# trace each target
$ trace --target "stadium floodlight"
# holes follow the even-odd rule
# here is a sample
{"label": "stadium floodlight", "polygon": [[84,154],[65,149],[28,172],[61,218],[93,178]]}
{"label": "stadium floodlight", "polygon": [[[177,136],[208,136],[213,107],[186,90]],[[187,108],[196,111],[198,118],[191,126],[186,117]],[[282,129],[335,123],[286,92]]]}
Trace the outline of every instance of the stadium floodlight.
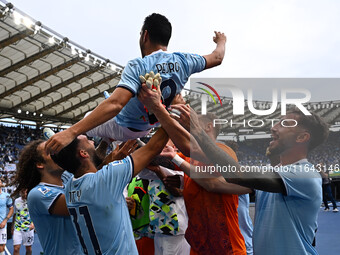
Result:
{"label": "stadium floodlight", "polygon": [[26,111],[27,116],[29,113],[29,111]]}
{"label": "stadium floodlight", "polygon": [[71,46],[71,53],[72,55],[76,55],[77,53],[77,52],[74,46]]}
{"label": "stadium floodlight", "polygon": [[16,111],[20,114],[22,112],[21,109],[19,109]]}
{"label": "stadium floodlight", "polygon": [[49,38],[48,41],[50,44],[54,44],[55,42],[55,38],[53,36]]}
{"label": "stadium floodlight", "polygon": [[33,116],[36,116],[36,112],[35,113],[34,111]]}
{"label": "stadium floodlight", "polygon": [[19,13],[17,11],[13,11],[13,16],[14,22],[16,25],[20,25],[22,21],[23,16]]}
{"label": "stadium floodlight", "polygon": [[112,71],[116,71],[117,69],[116,65],[112,64],[110,64],[110,68]]}
{"label": "stadium floodlight", "polygon": [[23,24],[28,28],[32,28],[34,24],[34,22],[28,17],[23,17],[22,21],[23,19]]}
{"label": "stadium floodlight", "polygon": [[44,115],[41,113],[40,116],[41,117]]}

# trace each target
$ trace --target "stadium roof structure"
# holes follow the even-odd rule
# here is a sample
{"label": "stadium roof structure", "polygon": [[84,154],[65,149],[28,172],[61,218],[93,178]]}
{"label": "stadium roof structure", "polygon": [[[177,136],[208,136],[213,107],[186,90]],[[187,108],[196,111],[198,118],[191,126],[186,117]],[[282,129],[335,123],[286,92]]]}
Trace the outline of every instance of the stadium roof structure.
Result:
{"label": "stadium roof structure", "polygon": [[92,52],[45,26],[40,22],[35,20],[16,8],[10,3],[0,0],[0,119],[9,118],[34,121],[39,125],[50,123],[60,126],[73,124],[82,118],[85,113],[95,108],[104,98],[104,90],[111,94],[118,83],[123,67]]}
{"label": "stadium roof structure", "polygon": [[[256,116],[245,107],[244,115],[233,115],[233,107],[232,98],[225,97],[221,97],[223,104],[222,106],[214,101],[208,96],[207,108],[206,111],[210,113],[214,113],[220,121],[216,123],[226,123],[221,125],[221,130],[220,128],[221,135],[230,135],[235,136],[261,134],[269,134],[272,123],[276,124],[281,117],[281,105],[278,101],[277,109],[271,114],[264,116]],[[340,130],[340,100],[334,101],[310,102],[304,105],[307,110],[315,113],[324,118],[329,125],[331,130]],[[192,90],[185,90],[185,94],[184,98],[190,103],[190,105],[196,112],[201,113],[201,108],[203,92]],[[267,110],[271,108],[272,103],[268,101],[255,101],[254,108],[260,110]],[[247,105],[246,101],[244,105]]]}

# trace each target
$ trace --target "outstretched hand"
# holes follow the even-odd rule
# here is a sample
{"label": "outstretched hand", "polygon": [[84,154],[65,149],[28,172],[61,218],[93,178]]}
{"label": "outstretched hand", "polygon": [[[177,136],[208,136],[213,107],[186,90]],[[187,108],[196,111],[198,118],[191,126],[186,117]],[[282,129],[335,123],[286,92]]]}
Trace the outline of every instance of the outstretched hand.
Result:
{"label": "outstretched hand", "polygon": [[134,152],[138,145],[136,141],[137,140],[130,140],[124,143],[123,142],[123,146],[117,146],[112,152],[107,155],[103,161],[97,168],[97,169],[101,169],[103,166],[108,164],[114,161],[123,159],[124,158],[131,154],[133,152]]}
{"label": "outstretched hand", "polygon": [[135,140],[129,140],[126,142],[122,144],[124,145],[120,146],[117,146],[116,150],[113,152],[115,152],[113,156],[115,159],[113,160],[118,160],[122,159],[126,157],[135,151],[135,150],[138,146],[137,141]]}
{"label": "outstretched hand", "polygon": [[65,130],[55,134],[50,138],[47,141],[45,145],[45,149],[47,154],[55,154],[59,153],[62,149],[72,142],[76,137],[70,130],[71,129],[67,129]]}
{"label": "outstretched hand", "polygon": [[215,31],[214,30],[215,36],[214,35],[213,40],[216,44],[221,43],[225,44],[227,40],[227,39],[224,33],[219,32]]}
{"label": "outstretched hand", "polygon": [[201,129],[198,118],[197,114],[189,105],[185,105],[181,104],[179,105],[173,105],[172,104],[171,109],[175,109],[179,111],[181,115],[177,116],[176,114],[170,114],[171,117],[179,122],[187,131],[192,133],[192,132],[196,133],[200,131]]}
{"label": "outstretched hand", "polygon": [[136,140],[127,140],[129,141],[125,142],[119,146],[116,147],[115,150],[110,153],[107,157],[109,156],[111,159],[108,163],[116,160],[120,160],[126,157],[136,150],[135,149],[139,146],[138,145]]}

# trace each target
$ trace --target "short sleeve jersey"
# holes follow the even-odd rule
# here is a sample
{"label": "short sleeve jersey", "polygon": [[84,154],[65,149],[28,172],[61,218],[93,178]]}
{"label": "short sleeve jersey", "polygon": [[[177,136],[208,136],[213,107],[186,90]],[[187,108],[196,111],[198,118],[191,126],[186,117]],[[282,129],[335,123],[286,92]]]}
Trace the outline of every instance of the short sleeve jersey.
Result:
{"label": "short sleeve jersey", "polygon": [[83,248],[89,254],[138,254],[134,238],[129,214],[126,202],[123,193],[126,186],[131,180],[133,175],[133,159],[129,156],[122,160],[113,162],[105,166],[96,173],[88,173],[78,178],[74,178],[67,183],[66,188],[66,198],[67,206],[71,215],[73,224]]}
{"label": "short sleeve jersey", "polygon": [[41,183],[31,190],[28,195],[27,202],[31,218],[35,225],[35,228],[44,251],[44,253],[49,254],[63,255],[68,254],[72,255],[77,254],[83,254],[81,248],[80,244],[71,222],[71,219],[68,215],[67,217],[52,215],[49,212],[52,205],[60,195],[64,194],[64,186],[58,186],[45,183]]}
{"label": "short sleeve jersey", "polygon": [[304,160],[280,168],[278,172],[286,188],[287,196],[280,193],[273,193],[256,190],[256,199],[255,220],[253,236],[253,247],[256,254],[267,255],[271,254],[284,255],[288,254],[292,255],[311,254],[318,254],[312,245],[317,225],[317,217],[321,202],[322,194],[321,177],[319,173],[314,169],[313,165]]}
{"label": "short sleeve jersey", "polygon": [[25,200],[20,197],[14,201],[14,202],[15,224],[14,226],[17,231],[29,231],[29,228],[32,221],[31,220],[28,209],[27,205],[27,201],[25,198]]}
{"label": "short sleeve jersey", "polygon": [[169,106],[176,94],[180,93],[189,78],[189,76],[195,73],[200,72],[205,68],[206,62],[205,58],[197,54],[179,53],[177,52],[173,53],[165,52],[160,50],[142,58],[137,58],[128,62],[124,70],[120,81],[117,87],[122,87],[128,89],[134,96],[115,118],[117,123],[122,126],[133,128],[140,130],[146,130],[154,127],[154,125],[150,123],[148,115],[142,103],[138,100],[137,95],[141,87],[141,83],[139,79],[139,75],[144,75],[152,71],[160,74],[162,78],[161,89],[165,105]]}
{"label": "short sleeve jersey", "polygon": [[9,194],[5,192],[1,192],[0,197],[0,222],[1,222],[6,218],[7,214],[7,208],[9,208],[13,206],[12,199],[11,199]]}

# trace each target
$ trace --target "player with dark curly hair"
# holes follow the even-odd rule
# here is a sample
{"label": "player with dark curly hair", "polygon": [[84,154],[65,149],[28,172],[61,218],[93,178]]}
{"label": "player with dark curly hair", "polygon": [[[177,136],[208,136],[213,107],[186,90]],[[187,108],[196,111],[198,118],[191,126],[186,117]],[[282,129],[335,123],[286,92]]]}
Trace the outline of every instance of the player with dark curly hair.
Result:
{"label": "player with dark curly hair", "polygon": [[14,183],[17,187],[13,195],[15,195],[26,189],[28,193],[27,202],[31,218],[35,225],[43,249],[46,254],[83,254],[77,237],[72,225],[70,217],[66,205],[64,191],[64,183],[72,176],[68,173],[63,174],[64,170],[54,163],[50,156],[44,151],[45,141],[41,140],[36,140],[26,145],[20,154],[19,161],[17,168],[17,173],[15,177]]}

